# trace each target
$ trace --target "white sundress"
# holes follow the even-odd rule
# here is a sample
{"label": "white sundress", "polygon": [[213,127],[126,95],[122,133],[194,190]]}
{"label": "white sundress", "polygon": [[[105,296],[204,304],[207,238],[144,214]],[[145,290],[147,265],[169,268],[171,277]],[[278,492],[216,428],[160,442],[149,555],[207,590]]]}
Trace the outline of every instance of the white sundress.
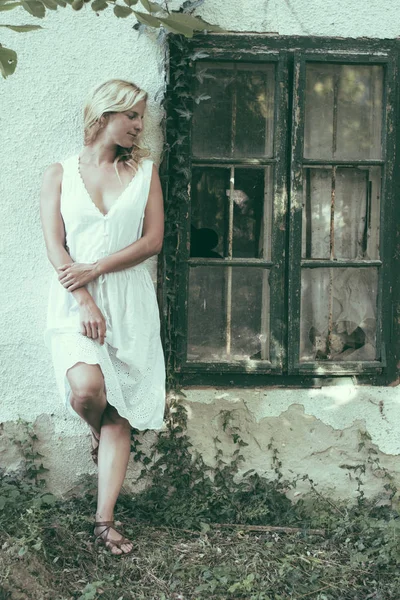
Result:
{"label": "white sundress", "polygon": [[[103,275],[86,286],[106,320],[106,337],[104,345],[80,333],[79,307],[73,295],[62,286],[55,271],[50,288],[46,329],[44,333],[45,344],[51,351],[58,390],[67,407],[75,414],[69,403],[71,390],[66,374],[67,370],[79,362],[99,365],[104,376],[107,400],[136,429],[162,429],[165,404],[165,365],[160,336],[160,322],[157,300],[153,282],[146,266],[142,263],[133,267]],[[62,161],[63,172],[60,210],[64,221],[67,249],[74,262],[90,263],[127,247],[142,236],[144,214],[149,192],[153,163],[150,159],[142,161],[133,179],[105,216],[90,199],[79,171],[79,154]]]}

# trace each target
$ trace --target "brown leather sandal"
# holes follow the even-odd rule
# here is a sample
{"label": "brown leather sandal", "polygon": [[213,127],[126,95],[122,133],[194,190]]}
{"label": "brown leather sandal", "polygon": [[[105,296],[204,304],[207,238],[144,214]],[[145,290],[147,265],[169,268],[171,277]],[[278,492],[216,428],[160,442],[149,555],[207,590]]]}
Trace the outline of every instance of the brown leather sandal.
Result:
{"label": "brown leather sandal", "polygon": [[[121,533],[114,527],[114,521],[105,521],[103,522],[95,522],[94,526],[96,530],[96,528],[100,527],[104,527],[100,534],[95,534],[95,543],[101,543],[115,556],[127,556],[132,552],[133,548],[130,551],[126,552],[122,550],[121,546],[125,544],[132,544],[131,541],[124,537],[119,540],[113,540],[109,539],[109,533],[110,529],[114,529],[117,533]],[[115,547],[121,549],[121,554],[114,554],[111,550]],[[105,537],[102,536],[106,533]]]}
{"label": "brown leather sandal", "polygon": [[[100,439],[96,436],[92,429],[90,429],[91,436],[92,440],[92,444],[91,455],[92,459],[96,466],[98,463],[98,452]],[[97,447],[94,447],[93,443],[97,443]]]}

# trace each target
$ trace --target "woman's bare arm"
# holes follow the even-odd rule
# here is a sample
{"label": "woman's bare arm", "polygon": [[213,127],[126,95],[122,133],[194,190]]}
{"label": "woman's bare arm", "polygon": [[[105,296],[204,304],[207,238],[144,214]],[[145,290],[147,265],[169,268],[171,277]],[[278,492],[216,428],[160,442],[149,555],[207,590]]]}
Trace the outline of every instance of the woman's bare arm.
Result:
{"label": "woman's bare arm", "polygon": [[[73,260],[68,253],[65,246],[66,242],[64,225],[60,210],[61,185],[63,169],[60,163],[55,163],[46,169],[43,176],[40,198],[40,213],[42,228],[49,260],[57,272],[60,273],[59,266],[66,264],[73,264]],[[81,287],[72,293],[80,307],[81,327],[81,334],[94,338],[100,338],[100,344],[104,343],[105,329],[105,321],[103,316],[94,301],[91,295],[85,287]]]}
{"label": "woman's bare arm", "polygon": [[125,269],[139,264],[148,258],[159,253],[162,247],[164,231],[164,218],[162,189],[157,169],[153,164],[152,178],[146,207],[142,237],[125,248],[91,264],[69,263],[61,266],[59,279],[67,290],[73,292],[82,286],[104,274]]}
{"label": "woman's bare arm", "polygon": [[[57,272],[59,267],[64,264],[73,262],[65,247],[65,234],[64,225],[60,210],[61,182],[63,173],[63,169],[60,163],[55,163],[46,169],[43,176],[40,198],[40,213],[42,228],[49,260]],[[73,294],[78,303],[85,300],[90,294],[85,288],[74,291]]]}

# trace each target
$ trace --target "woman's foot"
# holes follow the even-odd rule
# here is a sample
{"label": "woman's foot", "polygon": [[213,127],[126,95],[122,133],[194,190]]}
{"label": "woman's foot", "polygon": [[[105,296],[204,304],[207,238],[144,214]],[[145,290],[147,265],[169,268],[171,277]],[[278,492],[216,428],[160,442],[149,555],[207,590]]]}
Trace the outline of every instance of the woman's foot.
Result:
{"label": "woman's foot", "polygon": [[98,451],[100,439],[97,435],[93,430],[94,429],[90,429],[91,435],[91,439],[92,447],[91,454],[93,462],[97,465],[98,463]]}
{"label": "woman's foot", "polygon": [[95,522],[94,533],[97,542],[104,544],[107,549],[114,555],[129,554],[133,549],[133,543],[120,534],[114,527],[114,521],[103,521],[101,522]]}

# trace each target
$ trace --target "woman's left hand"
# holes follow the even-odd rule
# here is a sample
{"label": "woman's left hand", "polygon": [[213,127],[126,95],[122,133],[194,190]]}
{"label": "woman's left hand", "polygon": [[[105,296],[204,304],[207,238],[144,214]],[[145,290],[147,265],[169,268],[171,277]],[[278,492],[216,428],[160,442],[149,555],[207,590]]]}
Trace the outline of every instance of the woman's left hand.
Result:
{"label": "woman's left hand", "polygon": [[71,263],[59,266],[58,268],[59,274],[58,278],[63,287],[70,292],[84,286],[91,281],[95,280],[99,275],[96,263]]}

